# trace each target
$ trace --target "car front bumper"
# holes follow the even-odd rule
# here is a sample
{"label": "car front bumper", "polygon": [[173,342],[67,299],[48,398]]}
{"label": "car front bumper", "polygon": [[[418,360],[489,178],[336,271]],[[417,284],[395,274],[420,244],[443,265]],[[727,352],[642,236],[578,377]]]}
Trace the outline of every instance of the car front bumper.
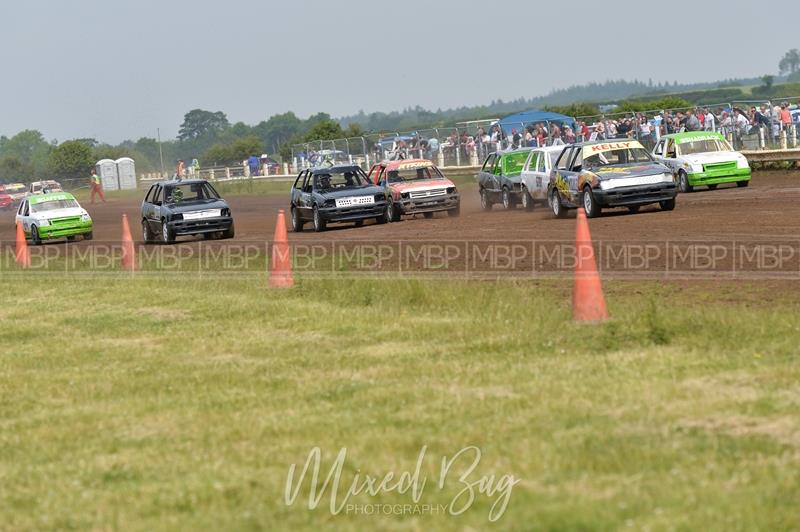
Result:
{"label": "car front bumper", "polygon": [[176,236],[181,235],[193,235],[217,232],[229,230],[233,224],[233,217],[216,217],[214,218],[192,220],[176,220],[168,222],[168,227],[173,231]]}
{"label": "car front bumper", "polygon": [[677,193],[677,188],[675,183],[658,183],[617,188],[604,191],[600,189],[594,189],[593,194],[600,205],[604,207],[609,207],[643,205],[672,199],[676,197]]}
{"label": "car front bumper", "polygon": [[92,220],[87,222],[80,222],[67,225],[54,225],[38,226],[37,229],[40,239],[52,239],[85,234],[92,232],[93,226]]}
{"label": "car front bumper", "polygon": [[737,169],[732,170],[728,169],[724,170],[713,170],[705,172],[693,173],[687,174],[688,180],[690,186],[698,186],[743,181],[747,181],[751,179],[751,169],[747,168]]}
{"label": "car front bumper", "polygon": [[369,205],[362,205],[351,207],[340,208],[334,207],[319,209],[320,216],[326,222],[334,223],[339,222],[357,221],[372,218],[376,218],[383,215],[386,209],[386,202],[382,201]]}
{"label": "car front bumper", "polygon": [[428,212],[434,212],[454,209],[459,206],[459,193],[453,193],[443,196],[411,199],[403,198],[397,202],[401,208],[402,214],[412,214]]}

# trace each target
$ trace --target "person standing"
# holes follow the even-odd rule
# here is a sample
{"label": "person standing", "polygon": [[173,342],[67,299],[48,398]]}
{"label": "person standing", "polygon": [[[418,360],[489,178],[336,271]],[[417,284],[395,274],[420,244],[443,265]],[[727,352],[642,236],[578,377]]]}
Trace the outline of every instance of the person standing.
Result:
{"label": "person standing", "polygon": [[104,204],[106,202],[102,188],[101,180],[97,174],[96,170],[93,170],[90,180],[91,196],[91,204],[95,204],[95,195],[98,195]]}

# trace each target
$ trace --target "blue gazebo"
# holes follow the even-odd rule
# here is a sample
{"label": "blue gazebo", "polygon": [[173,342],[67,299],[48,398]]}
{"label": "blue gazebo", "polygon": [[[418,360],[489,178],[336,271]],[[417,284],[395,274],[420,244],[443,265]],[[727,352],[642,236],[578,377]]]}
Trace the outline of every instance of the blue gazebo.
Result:
{"label": "blue gazebo", "polygon": [[514,127],[520,132],[527,126],[531,124],[542,123],[556,123],[561,128],[564,124],[569,125],[574,131],[575,127],[575,119],[558,113],[536,110],[531,110],[523,112],[517,113],[501,119],[497,123],[502,129],[505,134],[509,134]]}

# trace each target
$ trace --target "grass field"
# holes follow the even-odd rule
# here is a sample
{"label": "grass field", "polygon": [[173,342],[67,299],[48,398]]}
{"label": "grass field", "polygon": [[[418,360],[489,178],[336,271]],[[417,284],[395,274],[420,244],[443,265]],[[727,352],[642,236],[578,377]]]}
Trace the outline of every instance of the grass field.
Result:
{"label": "grass field", "polygon": [[[596,326],[571,323],[568,281],[486,282],[378,280],[305,281],[291,291],[268,291],[263,280],[102,278],[94,279],[21,277],[4,284],[5,298],[15,304],[2,310],[0,401],[0,529],[60,529],[407,529],[618,529],[782,530],[800,528],[800,364],[800,303],[791,284],[605,283],[612,320]],[[494,525],[487,520],[494,498],[481,494],[464,514],[369,516],[329,512],[327,495],[317,510],[307,510],[307,487],[291,507],[283,501],[289,464],[302,464],[313,446],[322,449],[324,476],[342,446],[349,452],[343,478],[348,484],[356,473],[376,475],[413,470],[422,446],[428,446],[422,473],[429,479],[420,503],[447,505],[460,489],[454,472],[441,492],[435,487],[440,459],[472,444],[482,449],[482,459],[473,477],[510,474],[519,479],[504,515]],[[409,493],[353,497],[359,504],[411,502]]]}

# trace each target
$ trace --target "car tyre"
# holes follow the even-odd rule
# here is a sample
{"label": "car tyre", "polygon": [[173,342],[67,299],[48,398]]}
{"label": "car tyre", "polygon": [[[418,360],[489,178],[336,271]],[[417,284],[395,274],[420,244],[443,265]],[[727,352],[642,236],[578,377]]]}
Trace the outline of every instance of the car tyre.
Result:
{"label": "car tyre", "polygon": [[151,230],[147,221],[143,219],[142,222],[142,236],[144,244],[149,244],[153,242],[154,238]]}
{"label": "car tyre", "polygon": [[708,184],[708,189],[711,190],[715,190],[717,188],[717,184],[710,184],[709,186]]}
{"label": "car tyre", "polygon": [[225,239],[233,239],[235,235],[235,227],[233,222],[232,221],[230,227],[226,230],[222,232],[222,238]]}
{"label": "car tyre", "polygon": [[682,170],[680,170],[678,176],[678,184],[680,192],[685,193],[689,193],[693,191],[693,187],[689,184],[688,179],[688,175]]}
{"label": "car tyre", "polygon": [[174,230],[170,229],[166,221],[167,220],[162,219],[161,224],[162,225],[161,236],[162,242],[165,244],[172,244],[175,240],[175,235]]}
{"label": "car tyre", "polygon": [[326,230],[326,222],[322,218],[321,214],[319,211],[318,207],[315,206],[313,209],[313,223],[315,232],[322,232]]}
{"label": "car tyre", "polygon": [[393,222],[400,222],[401,216],[399,208],[395,206],[394,202],[390,199],[387,209],[387,215],[388,221]]}
{"label": "car tyre", "polygon": [[514,209],[516,205],[510,191],[507,187],[503,187],[501,195],[502,199],[502,203],[505,210],[510,210]]}
{"label": "car tyre", "polygon": [[583,206],[585,213],[588,218],[594,218],[600,215],[602,210],[600,206],[595,198],[591,188],[592,187],[586,186],[583,191],[582,200]]}
{"label": "car tyre", "polygon": [[493,203],[490,198],[487,189],[481,189],[480,194],[481,208],[485,211],[491,211],[492,209]]}
{"label": "car tyre", "polygon": [[639,205],[632,205],[634,206],[629,206],[628,209],[629,213],[634,214],[639,212],[641,206]]}
{"label": "car tyre", "polygon": [[298,233],[303,231],[304,223],[300,218],[299,212],[296,208],[292,207],[291,211],[291,215],[292,231]]}
{"label": "car tyre", "polygon": [[93,232],[90,231],[90,232],[84,234],[83,236],[83,240],[88,241],[92,240],[93,238]]}
{"label": "car tyre", "polygon": [[749,185],[750,180],[745,180],[741,181],[737,181],[736,183],[737,187],[741,188],[748,187]]}
{"label": "car tyre", "polygon": [[557,189],[553,188],[549,195],[551,208],[556,218],[564,218],[568,215],[567,210],[561,203],[560,199],[560,195]]}
{"label": "car tyre", "polygon": [[74,242],[76,238],[74,235],[69,235],[71,236],[67,236],[66,239],[69,242]]}
{"label": "car tyre", "polygon": [[364,224],[364,220],[358,220],[354,222],[354,226],[357,227],[362,227]]}
{"label": "car tyre", "polygon": [[39,234],[38,229],[35,225],[31,225],[31,240],[33,245],[39,245],[43,242],[42,241]]}
{"label": "car tyre", "polygon": [[527,188],[523,187],[521,192],[522,200],[522,206],[524,210],[529,211],[533,210],[534,206],[533,198],[532,198],[527,189]]}
{"label": "car tyre", "polygon": [[659,202],[659,205],[662,210],[666,211],[670,211],[674,210],[676,203],[676,198],[672,198],[668,200],[663,200]]}
{"label": "car tyre", "polygon": [[432,212],[424,212],[423,214],[424,218],[429,219],[433,218],[434,217],[434,213]]}
{"label": "car tyre", "polygon": [[447,212],[449,217],[459,217],[460,215],[460,202],[459,205],[454,208],[448,210]]}

